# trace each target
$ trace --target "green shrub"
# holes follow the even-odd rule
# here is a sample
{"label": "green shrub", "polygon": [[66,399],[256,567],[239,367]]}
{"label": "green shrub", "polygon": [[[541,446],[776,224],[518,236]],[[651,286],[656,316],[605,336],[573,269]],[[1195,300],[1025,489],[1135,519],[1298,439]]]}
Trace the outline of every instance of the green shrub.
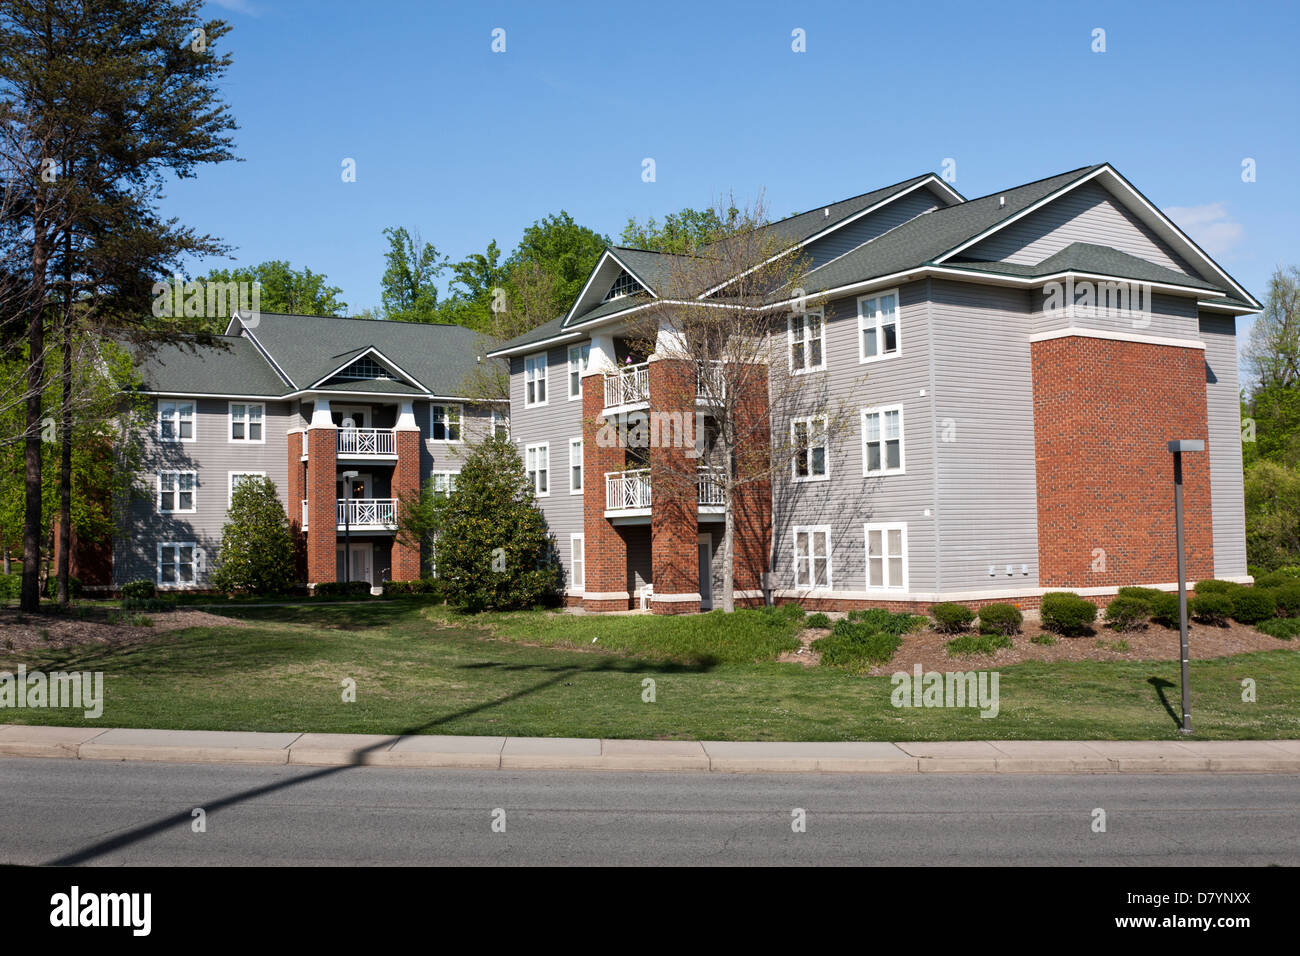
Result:
{"label": "green shrub", "polygon": [[[1023,616],[1019,609],[1012,605],[1004,603],[994,603],[982,607],[979,612],[979,630],[981,635],[996,635],[1007,636],[1019,633],[1023,620]],[[1005,646],[1010,646],[1009,640]]]}
{"label": "green shrub", "polygon": [[1117,596],[1107,605],[1104,616],[1106,622],[1118,631],[1128,631],[1137,629],[1146,624],[1151,615],[1151,601],[1129,596]]}
{"label": "green shrub", "polygon": [[822,665],[843,668],[855,673],[863,673],[875,665],[888,662],[902,644],[901,634],[873,630],[864,622],[842,619],[833,626],[831,634],[813,642],[811,646],[821,654]]}
{"label": "green shrub", "polygon": [[1131,598],[1143,601],[1149,605],[1159,597],[1163,592],[1158,589],[1146,587],[1134,586],[1120,587],[1116,597]]}
{"label": "green shrub", "polygon": [[1056,644],[1057,640],[1055,636],[1046,632],[1044,632],[1030,637],[1030,642],[1036,644],[1046,646],[1051,646]]}
{"label": "green shrub", "polygon": [[10,574],[0,574],[0,599],[11,600],[19,600],[21,596],[21,591],[22,577],[21,573],[12,573]]}
{"label": "green shrub", "polygon": [[1276,616],[1277,606],[1273,593],[1256,588],[1244,587],[1230,595],[1233,619],[1244,624],[1253,625]]}
{"label": "green shrub", "polygon": [[436,580],[429,578],[420,578],[407,581],[386,581],[382,583],[383,597],[410,596],[428,596],[435,597],[440,596],[440,589]]}
{"label": "green shrub", "polygon": [[981,631],[981,634],[968,634],[960,636],[947,642],[946,648],[949,655],[958,656],[972,654],[980,654],[991,655],[1001,648],[1011,648],[1013,643],[1011,637],[1004,634]]}
{"label": "green shrub", "polygon": [[1265,589],[1270,589],[1298,583],[1296,578],[1279,570],[1265,573],[1255,577],[1254,585],[1258,588]]}
{"label": "green shrub", "polygon": [[1040,612],[1043,628],[1064,635],[1079,635],[1087,632],[1096,619],[1097,607],[1073,592],[1050,592],[1041,597]]}
{"label": "green shrub", "polygon": [[159,598],[142,598],[124,597],[121,602],[121,609],[125,611],[167,611],[174,610],[177,606],[177,601],[175,597]]}
{"label": "green shrub", "polygon": [[1272,597],[1275,603],[1276,613],[1285,618],[1300,617],[1300,581],[1282,586],[1271,591]]}
{"label": "green shrub", "polygon": [[135,579],[124,584],[121,588],[121,595],[124,599],[129,598],[141,598],[150,599],[155,597],[157,592],[155,582],[148,579]]}
{"label": "green shrub", "polygon": [[1255,628],[1261,632],[1282,640],[1291,640],[1300,635],[1300,617],[1292,617],[1290,618],[1275,618],[1261,622]]}
{"label": "green shrub", "polygon": [[888,633],[898,635],[912,631],[929,623],[927,617],[905,613],[896,613],[880,608],[872,608],[852,611],[845,617],[848,622],[862,625],[867,631]]}
{"label": "green shrub", "polygon": [[951,602],[946,602],[933,605],[930,609],[935,621],[934,627],[939,632],[952,634],[964,632],[969,629],[975,617],[974,612],[967,606]]}
{"label": "green shrub", "polygon": [[1200,623],[1216,626],[1225,626],[1233,610],[1233,599],[1226,594],[1212,592],[1205,595],[1196,597],[1190,604],[1189,613],[1193,619]]}
{"label": "green shrub", "polygon": [[805,627],[826,629],[831,627],[831,621],[827,614],[823,613],[816,613],[807,617],[805,623]]}
{"label": "green shrub", "polygon": [[1197,597],[1212,594],[1226,594],[1242,587],[1234,582],[1213,579],[1196,582],[1194,588],[1195,593]]}
{"label": "green shrub", "polygon": [[[1180,624],[1178,594],[1173,592],[1163,592],[1151,602],[1150,608],[1152,621],[1166,628],[1178,628]],[[1192,600],[1189,596],[1189,608]]]}
{"label": "green shrub", "polygon": [[[79,579],[69,574],[68,583],[68,596],[70,600],[80,596],[81,586]],[[57,594],[57,577],[52,575],[46,579],[44,589],[45,597],[53,599]]]}
{"label": "green shrub", "polygon": [[265,595],[282,593],[288,589],[294,577],[294,546],[288,520],[275,483],[265,476],[247,476],[234,487],[227,522],[224,527],[217,565],[211,576],[211,585],[219,591],[248,593]]}
{"label": "green shrub", "polygon": [[315,595],[322,597],[343,597],[356,598],[369,597],[371,593],[371,586],[369,582],[364,581],[336,582],[323,582],[316,585],[314,591]]}

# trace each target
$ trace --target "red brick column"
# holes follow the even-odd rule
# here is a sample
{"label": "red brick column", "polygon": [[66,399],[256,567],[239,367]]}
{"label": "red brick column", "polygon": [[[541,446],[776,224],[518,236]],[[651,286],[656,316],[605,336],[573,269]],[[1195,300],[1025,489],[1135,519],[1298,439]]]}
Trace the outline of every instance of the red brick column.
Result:
{"label": "red brick column", "polygon": [[[401,499],[405,497],[414,498],[418,496],[420,488],[420,471],[421,437],[419,431],[407,430],[396,430],[396,450],[398,458],[393,474],[391,496],[399,500],[398,509],[402,507]],[[395,582],[419,579],[421,570],[421,557],[419,548],[395,538],[392,549],[391,566],[391,577]]]}
{"label": "red brick column", "polygon": [[308,503],[307,553],[307,581],[311,584],[335,581],[337,576],[336,530],[337,524],[337,468],[336,464],[337,428],[309,427],[305,434],[308,451],[305,492]]}
{"label": "red brick column", "polygon": [[1031,344],[1038,509],[1039,582],[1042,587],[1081,587],[1169,583],[1177,580],[1173,495],[1173,462],[1166,443],[1172,439],[1202,439],[1208,451],[1184,455],[1185,521],[1189,579],[1196,580],[1213,576],[1213,555],[1204,351],[1198,349],[1070,336]]}
{"label": "red brick column", "polygon": [[604,402],[603,374],[591,374],[583,378],[582,395],[583,472],[583,494],[585,561],[584,609],[591,611],[628,610],[632,598],[628,591],[628,566],[627,543],[616,527],[605,517],[605,473],[623,469],[627,454],[620,443],[610,440],[608,428],[602,435],[601,428],[605,423],[601,415]]}
{"label": "red brick column", "polygon": [[689,454],[694,448],[685,441],[687,436],[694,437],[695,393],[695,371],[693,363],[677,359],[652,359],[649,368],[650,407],[651,411],[650,450],[652,497],[651,541],[653,594],[652,611],[662,614],[692,613],[700,611],[698,543],[698,500],[696,487],[698,459]]}
{"label": "red brick column", "polygon": [[748,481],[737,488],[733,510],[734,586],[737,591],[756,591],[762,588],[762,574],[769,569],[772,525],[772,500],[770,470],[771,422],[769,412],[768,372],[765,366],[755,364],[730,377],[741,392],[735,405],[735,429],[739,446],[736,450],[737,475],[742,478],[754,476],[756,480]]}

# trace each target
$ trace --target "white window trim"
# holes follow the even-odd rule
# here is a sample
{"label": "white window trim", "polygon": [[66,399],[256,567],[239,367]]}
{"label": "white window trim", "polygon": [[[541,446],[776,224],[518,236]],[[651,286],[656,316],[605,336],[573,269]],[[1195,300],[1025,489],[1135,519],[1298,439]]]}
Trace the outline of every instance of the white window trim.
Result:
{"label": "white window trim", "polygon": [[[158,399],[155,415],[155,427],[157,440],[161,443],[193,443],[197,441],[198,422],[197,401],[191,400]],[[191,437],[187,439],[180,437],[180,423],[181,419],[178,413],[173,416],[173,421],[176,427],[176,438],[165,438],[162,434],[162,410],[165,405],[177,406],[184,405],[189,405],[191,409],[190,421],[192,426]]]}
{"label": "white window trim", "polygon": [[[864,589],[871,592],[890,593],[910,593],[909,580],[909,555],[907,523],[903,522],[869,523],[863,525]],[[885,563],[882,569],[882,578],[887,578],[889,556],[887,550],[888,531],[901,530],[902,564],[902,584],[896,587],[887,585],[873,587],[870,582],[869,532],[880,531],[882,535],[882,546],[885,550],[883,557]]]}
{"label": "white window trim", "polygon": [[510,419],[509,415],[493,407],[490,412],[490,421],[489,425],[491,435],[495,437],[497,433],[497,430],[500,425],[505,425],[505,438],[508,440],[510,436]]}
{"label": "white window trim", "polygon": [[[809,424],[810,442],[812,433],[811,426],[814,422],[820,421],[822,426],[823,447],[825,451],[824,458],[825,469],[823,475],[811,475],[811,453],[809,457],[809,464],[810,474],[806,476],[799,476],[797,472],[798,458],[792,456],[791,467],[791,480],[798,483],[828,481],[830,477],[831,464],[828,417],[824,416],[808,416],[792,418],[790,422],[790,438],[792,445],[795,441],[795,428],[800,423]],[[809,444],[809,450],[816,446]]]}
{"label": "white window trim", "polygon": [[245,477],[252,476],[265,478],[268,474],[264,471],[228,471],[228,501],[227,510],[229,511],[233,504],[233,498],[234,478],[237,476]]}
{"label": "white window trim", "polygon": [[[583,458],[583,438],[574,438],[569,441],[569,467],[568,471],[569,491],[570,495],[582,495],[585,487],[585,466]],[[575,489],[573,485],[573,469],[575,462],[574,457],[575,447],[578,455],[577,463],[582,471],[581,478],[583,485]]]}
{"label": "white window trim", "polygon": [[[550,392],[548,377],[549,373],[547,352],[542,352],[524,356],[524,408],[530,408],[541,407],[549,404],[549,396]],[[528,369],[530,360],[534,362],[535,370],[541,372],[534,381],[538,378],[546,385],[540,391],[545,391],[545,397],[539,401],[529,401],[528,395],[529,375]]]}
{"label": "white window trim", "polygon": [[[429,406],[429,443],[444,445],[463,444],[465,435],[465,420],[463,403],[433,402]],[[448,410],[448,418],[446,424],[449,433],[451,428],[450,410],[455,408],[457,419],[456,423],[458,438],[448,438],[440,439],[433,437],[435,419],[434,408],[442,408]]]}
{"label": "white window trim", "polygon": [[[163,469],[156,473],[156,488],[155,507],[158,514],[192,514],[197,513],[197,498],[198,484],[196,471]],[[163,492],[162,481],[163,475],[174,475],[178,476],[189,475],[193,478],[191,489],[192,507],[188,509],[175,508],[166,510],[162,506],[162,498]],[[180,491],[178,482],[174,492],[178,503]]]}
{"label": "white window trim", "polygon": [[[858,327],[858,344],[860,364],[869,363],[896,358],[902,354],[902,344],[901,299],[897,288],[892,288],[857,297]],[[889,295],[894,297],[895,305],[894,320],[896,347],[894,351],[887,353],[879,352],[874,356],[868,357],[865,353],[863,334],[868,328],[868,323],[863,313],[863,304],[868,301],[878,300]],[[878,346],[883,345],[883,334],[881,324],[878,317],[874,321]]]}
{"label": "white window trim", "polygon": [[[244,402],[228,401],[226,435],[228,444],[266,444],[267,423],[265,402]],[[238,439],[233,438],[233,430],[234,418],[233,409],[235,405],[242,405],[245,409],[244,426],[247,437],[249,422],[247,409],[258,406],[262,412],[260,421],[262,437],[258,439],[252,439],[248,438]]]}
{"label": "white window trim", "polygon": [[[794,583],[795,589],[805,591],[829,591],[833,589],[833,548],[830,525],[817,525],[815,526],[797,526],[793,527],[792,548]],[[810,549],[810,579],[807,585],[800,584],[799,577],[798,537],[801,533],[808,534],[826,534],[826,584],[821,586],[812,583],[815,579],[812,564],[812,553]]]}
{"label": "white window trim", "polygon": [[[901,475],[906,473],[905,442],[905,416],[902,403],[885,406],[869,406],[862,409],[860,415],[860,428],[863,477],[871,477]],[[899,423],[899,467],[891,468],[883,466],[886,459],[884,452],[884,417],[886,412],[897,411]],[[882,459],[882,468],[877,470],[868,470],[866,416],[880,414],[881,430]]]}
{"label": "white window trim", "polygon": [[447,492],[449,495],[454,491],[455,479],[461,474],[457,471],[443,470],[435,470],[430,472],[430,480],[439,476],[444,476],[448,479]]}
{"label": "white window trim", "polygon": [[528,456],[534,449],[546,449],[546,460],[547,488],[545,492],[538,492],[536,473],[534,476],[532,486],[535,498],[550,497],[553,481],[553,475],[550,467],[549,442],[530,444],[525,446],[525,468],[526,474],[529,469]]}
{"label": "white window trim", "polygon": [[799,314],[805,318],[804,327],[805,331],[803,341],[805,358],[807,354],[807,346],[810,339],[807,333],[807,316],[816,315],[820,321],[821,361],[818,365],[796,369],[793,364],[793,347],[795,343],[793,332],[793,324],[794,312],[787,316],[787,357],[790,373],[794,375],[808,374],[826,369],[827,352],[826,343],[826,328],[824,307],[818,306]]}
{"label": "white window trim", "polygon": [[[191,541],[159,541],[156,547],[156,585],[159,589],[176,590],[198,587],[199,578],[199,551],[197,542]],[[192,550],[193,579],[189,584],[180,582],[164,583],[162,579],[162,555],[164,547],[180,548],[189,546]]]}
{"label": "white window trim", "polygon": [[[570,533],[570,587],[585,590],[585,533]],[[581,553],[581,563],[583,571],[582,581],[573,577],[572,571],[575,561],[575,554]]]}
{"label": "white window trim", "polygon": [[[575,346],[570,346],[567,353],[568,359],[566,379],[566,389],[568,401],[578,401],[582,399],[583,389],[582,381],[589,363],[589,358],[585,362],[582,358],[582,350],[587,350],[589,356],[590,342]],[[574,369],[574,352],[578,352],[578,387],[576,395],[572,393],[571,380]]]}

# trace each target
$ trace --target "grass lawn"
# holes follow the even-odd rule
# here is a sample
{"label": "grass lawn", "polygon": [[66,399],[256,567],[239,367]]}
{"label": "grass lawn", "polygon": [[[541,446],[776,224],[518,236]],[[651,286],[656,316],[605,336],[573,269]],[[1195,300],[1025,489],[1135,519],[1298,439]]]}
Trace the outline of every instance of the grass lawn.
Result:
{"label": "grass lawn", "polygon": [[[776,655],[797,645],[797,624],[780,616],[747,611],[730,619],[718,614],[676,618],[575,616],[533,612],[466,617],[420,601],[399,599],[361,604],[223,608],[250,626],[193,628],[122,646],[92,645],[12,651],[0,649],[0,670],[102,670],[105,674],[105,713],[95,722],[70,709],[0,710],[0,722],[16,723],[238,730],[710,739],[863,740],[1020,739],[1177,739],[1178,662],[1029,662],[1001,669],[999,716],[984,720],[975,709],[897,709],[891,706],[889,677],[858,677],[835,669],[776,662]],[[1193,662],[1193,722],[1200,738],[1300,738],[1300,655],[1292,649]],[[1241,702],[1241,681],[1256,681],[1258,703]],[[342,702],[343,680],[356,681],[356,703]],[[655,681],[655,703],[642,702],[644,679]]]}

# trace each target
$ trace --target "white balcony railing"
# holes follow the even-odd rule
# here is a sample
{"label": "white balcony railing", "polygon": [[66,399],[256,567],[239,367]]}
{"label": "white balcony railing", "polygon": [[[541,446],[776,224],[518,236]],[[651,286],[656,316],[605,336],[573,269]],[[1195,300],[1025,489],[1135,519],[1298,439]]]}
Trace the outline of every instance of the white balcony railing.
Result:
{"label": "white balcony railing", "polygon": [[651,491],[650,474],[648,468],[634,471],[606,473],[606,510],[626,510],[649,509],[651,505]]}
{"label": "white balcony railing", "polygon": [[605,396],[604,407],[615,408],[649,401],[649,363],[624,366],[615,372],[607,373],[604,379]]}
{"label": "white balcony railing", "polygon": [[721,402],[725,397],[725,378],[721,361],[700,362],[696,372],[696,400],[706,400],[714,402]]}
{"label": "white balcony railing", "polygon": [[395,456],[395,431],[391,429],[361,428],[340,428],[337,434],[337,455],[355,457],[386,456]]}
{"label": "white balcony railing", "polygon": [[394,529],[396,524],[397,499],[387,498],[355,498],[350,500],[337,499],[337,525],[342,528],[345,524],[352,528],[371,528]]}
{"label": "white balcony railing", "polygon": [[711,468],[698,468],[698,481],[697,501],[699,506],[709,507],[724,506],[726,501],[724,485],[716,478],[717,472]]}

